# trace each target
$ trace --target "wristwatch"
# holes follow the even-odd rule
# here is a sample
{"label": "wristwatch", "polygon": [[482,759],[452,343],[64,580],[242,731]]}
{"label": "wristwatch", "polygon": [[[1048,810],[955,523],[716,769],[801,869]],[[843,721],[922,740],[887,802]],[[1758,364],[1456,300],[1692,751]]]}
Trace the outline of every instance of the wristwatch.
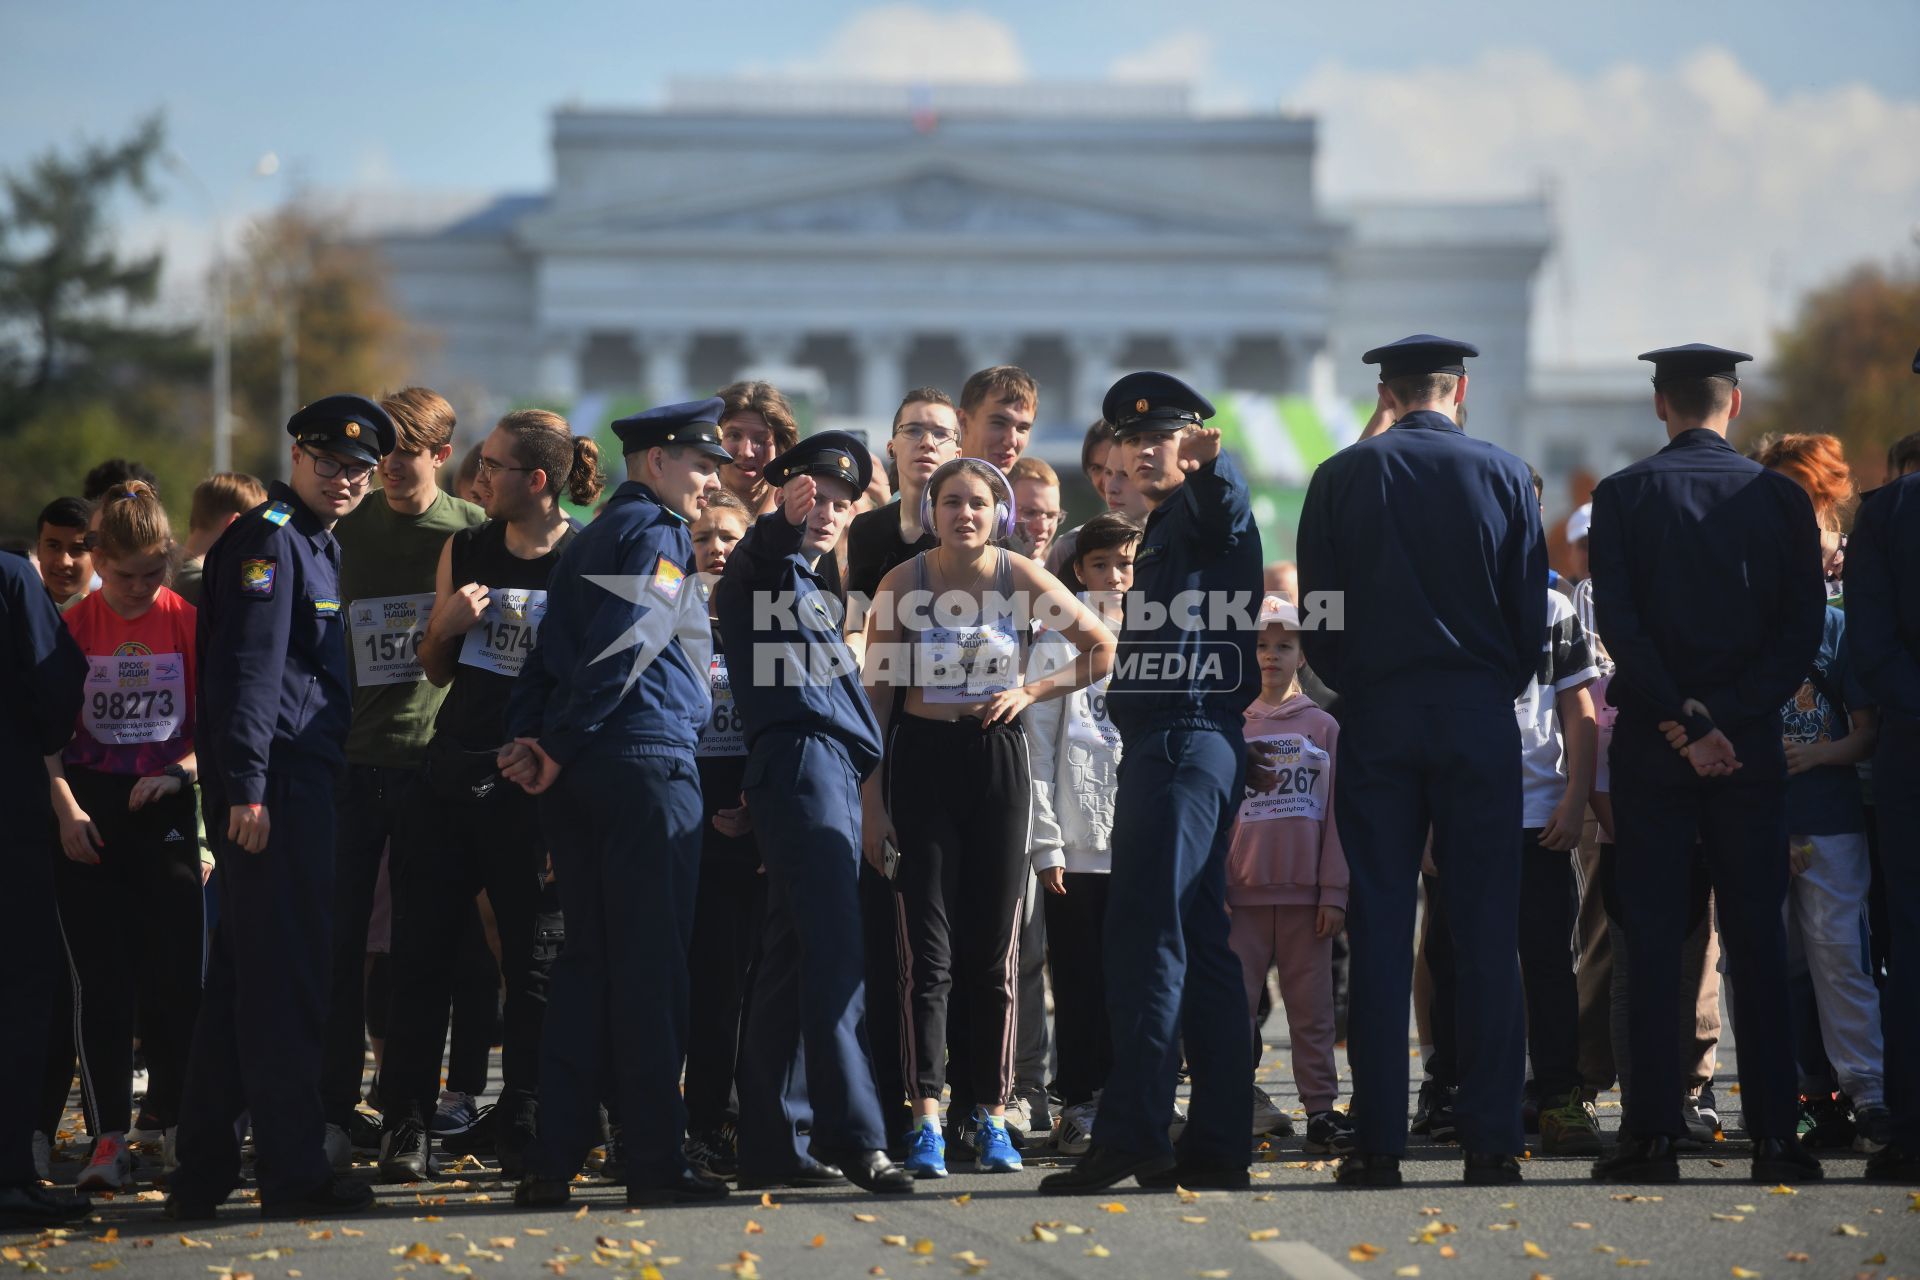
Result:
{"label": "wristwatch", "polygon": [[193,772],[180,763],[176,762],[166,766],[162,772],[166,775],[177,779],[186,785],[191,785],[195,780]]}

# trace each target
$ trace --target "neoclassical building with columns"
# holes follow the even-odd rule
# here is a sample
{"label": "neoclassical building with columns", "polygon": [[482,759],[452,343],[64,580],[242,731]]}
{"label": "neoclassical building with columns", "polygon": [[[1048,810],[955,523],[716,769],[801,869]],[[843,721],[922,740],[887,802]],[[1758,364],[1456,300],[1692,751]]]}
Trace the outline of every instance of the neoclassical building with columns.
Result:
{"label": "neoclassical building with columns", "polygon": [[[1069,459],[1116,371],[1147,367],[1178,371],[1209,395],[1284,406],[1254,433],[1254,453],[1301,452],[1301,418],[1309,440],[1342,442],[1373,393],[1373,371],[1357,359],[1365,348],[1421,329],[1477,341],[1469,404],[1472,432],[1524,453],[1556,444],[1529,438],[1529,344],[1534,280],[1552,240],[1544,201],[1327,207],[1315,192],[1316,121],[1286,114],[1200,115],[1183,87],[1100,84],[909,88],[767,79],[675,82],[659,107],[625,110],[557,109],[551,123],[553,186],[543,194],[501,196],[461,216],[380,236],[399,306],[426,339],[423,375],[480,418],[518,401],[581,405],[687,398],[747,374],[774,376],[806,392],[815,420],[862,428],[876,441],[904,390],[927,383],[956,392],[970,370],[1009,361],[1030,369],[1042,387],[1036,450]],[[1585,432],[1558,443],[1566,466],[1593,465]],[[1255,456],[1255,467],[1283,479],[1297,467]]]}

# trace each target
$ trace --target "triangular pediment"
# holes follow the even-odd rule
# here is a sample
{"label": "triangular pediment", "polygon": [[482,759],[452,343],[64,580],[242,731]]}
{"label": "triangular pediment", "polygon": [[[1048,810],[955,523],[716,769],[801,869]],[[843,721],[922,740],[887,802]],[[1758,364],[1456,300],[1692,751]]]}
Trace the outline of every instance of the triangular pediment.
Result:
{"label": "triangular pediment", "polygon": [[1007,171],[949,155],[908,164],[852,160],[843,168],[674,200],[610,199],[597,208],[563,211],[541,218],[534,234],[547,241],[577,237],[622,239],[684,234],[858,237],[944,237],[1097,239],[1169,235],[1263,240],[1290,231],[1208,210],[1202,197],[1174,193],[1110,191],[1076,176]]}

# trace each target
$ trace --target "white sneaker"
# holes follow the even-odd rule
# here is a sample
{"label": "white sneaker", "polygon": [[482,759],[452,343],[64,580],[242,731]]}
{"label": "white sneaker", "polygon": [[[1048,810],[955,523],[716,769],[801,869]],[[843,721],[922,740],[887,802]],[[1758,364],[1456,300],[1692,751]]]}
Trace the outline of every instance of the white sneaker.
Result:
{"label": "white sneaker", "polygon": [[336,1124],[328,1123],[325,1128],[324,1143],[324,1151],[330,1167],[336,1172],[346,1172],[352,1169],[352,1148],[351,1141],[344,1128]]}
{"label": "white sneaker", "polygon": [[96,1140],[89,1162],[76,1180],[76,1189],[83,1191],[118,1191],[125,1188],[132,1180],[131,1159],[124,1132],[104,1133]]}
{"label": "white sneaker", "polygon": [[1090,1149],[1098,1101],[1089,1101],[1064,1106],[1052,1129],[1051,1136],[1054,1148],[1064,1154],[1083,1155]]}
{"label": "white sneaker", "polygon": [[1295,1130],[1291,1120],[1263,1089],[1256,1085],[1253,1089],[1252,1136],[1256,1138],[1268,1136],[1291,1136]]}
{"label": "white sneaker", "polygon": [[51,1166],[51,1143],[48,1135],[36,1129],[32,1135],[32,1155],[36,1175],[43,1183],[52,1181]]}

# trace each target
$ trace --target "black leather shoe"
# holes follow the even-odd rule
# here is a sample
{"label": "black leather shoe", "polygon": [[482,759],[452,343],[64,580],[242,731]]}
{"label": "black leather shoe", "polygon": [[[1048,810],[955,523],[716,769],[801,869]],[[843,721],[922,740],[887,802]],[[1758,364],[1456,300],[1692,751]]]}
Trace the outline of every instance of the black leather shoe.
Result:
{"label": "black leather shoe", "polygon": [[1765,1184],[1806,1182],[1823,1180],[1824,1170],[1818,1159],[1805,1150],[1797,1138],[1768,1138],[1755,1140],[1750,1176],[1753,1182]]}
{"label": "black leather shoe", "polygon": [[429,1133],[417,1114],[408,1114],[384,1135],[378,1167],[379,1180],[384,1183],[410,1183],[427,1179],[433,1171]]}
{"label": "black leather shoe", "polygon": [[714,1202],[729,1196],[729,1187],[725,1182],[687,1168],[664,1185],[645,1187],[627,1187],[626,1202],[629,1206],[649,1206]]}
{"label": "black leather shoe", "polygon": [[528,1173],[521,1179],[514,1192],[513,1201],[516,1206],[524,1208],[558,1208],[568,1204],[570,1197],[570,1180],[545,1178]]}
{"label": "black leather shoe", "polygon": [[218,1212],[218,1203],[186,1195],[175,1190],[168,1195],[161,1209],[161,1216],[171,1222],[203,1222],[216,1220]]}
{"label": "black leather shoe", "polygon": [[321,1218],[365,1211],[374,1204],[374,1194],[369,1184],[357,1178],[331,1175],[326,1182],[305,1194],[286,1200],[261,1203],[261,1216],[268,1218]]}
{"label": "black leather shoe", "polygon": [[885,1151],[871,1150],[838,1158],[838,1163],[847,1179],[868,1192],[878,1194],[905,1194],[914,1192],[916,1180],[910,1172],[894,1164]]}
{"label": "black leather shoe", "polygon": [[1399,1156],[1356,1152],[1342,1158],[1336,1171],[1336,1180],[1339,1185],[1367,1189],[1389,1189],[1403,1186]]}
{"label": "black leather shoe", "polygon": [[10,1230],[60,1226],[83,1219],[91,1210],[91,1201],[85,1197],[58,1194],[36,1184],[0,1189],[0,1229]]}
{"label": "black leather shoe", "polygon": [[1872,1154],[1865,1163],[1864,1176],[1866,1180],[1920,1185],[1920,1151],[1894,1143]]}
{"label": "black leather shoe", "polygon": [[1043,1192],[1062,1194],[1086,1193],[1108,1189],[1130,1177],[1147,1177],[1173,1169],[1176,1163],[1171,1155],[1133,1153],[1095,1145],[1074,1167],[1047,1175],[1040,1180],[1039,1189]]}
{"label": "black leather shoe", "polygon": [[537,1106],[530,1099],[512,1108],[503,1102],[493,1111],[494,1131],[493,1147],[503,1176],[516,1179],[524,1175],[525,1155],[537,1134]]}
{"label": "black leather shoe", "polygon": [[[740,1173],[737,1184],[741,1190],[756,1190],[834,1186],[847,1182],[846,1176],[838,1166],[813,1160],[807,1160],[795,1168],[774,1174]],[[718,1177],[708,1172],[707,1177]]]}
{"label": "black leather shoe", "polygon": [[1516,1157],[1507,1154],[1478,1152],[1468,1152],[1464,1159],[1463,1182],[1469,1185],[1487,1185],[1516,1184],[1522,1181],[1520,1165]]}
{"label": "black leather shoe", "polygon": [[1621,1184],[1669,1184],[1680,1182],[1680,1169],[1672,1138],[1665,1135],[1640,1136],[1621,1134],[1611,1154],[1596,1161],[1591,1167],[1590,1176],[1593,1180]]}
{"label": "black leather shoe", "polygon": [[1249,1169],[1245,1166],[1215,1166],[1177,1162],[1172,1168],[1156,1173],[1138,1175],[1136,1180],[1142,1188],[1170,1190],[1177,1187],[1189,1190],[1244,1190],[1250,1186]]}

